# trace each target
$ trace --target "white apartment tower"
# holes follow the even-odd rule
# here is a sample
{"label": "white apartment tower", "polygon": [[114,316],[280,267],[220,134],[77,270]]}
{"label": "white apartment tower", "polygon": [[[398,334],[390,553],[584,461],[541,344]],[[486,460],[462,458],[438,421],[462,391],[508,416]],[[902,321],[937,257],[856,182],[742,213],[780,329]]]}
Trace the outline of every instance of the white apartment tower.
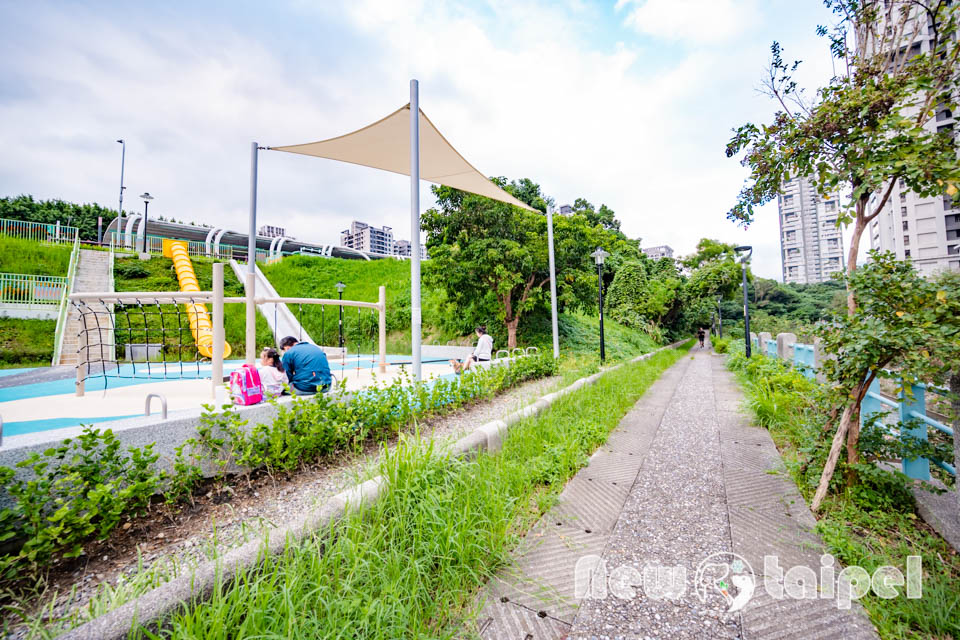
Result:
{"label": "white apartment tower", "polygon": [[[919,273],[927,275],[946,269],[960,270],[960,205],[955,204],[949,196],[920,197],[906,189],[901,180],[894,188],[888,201],[877,217],[869,225],[870,248],[879,250],[893,252],[899,260],[911,260]],[[925,14],[917,13],[921,10],[913,6],[914,15],[910,16],[911,21],[918,19],[922,21],[915,37],[903,45],[904,53],[910,57],[930,51],[933,32]],[[953,131],[956,120],[953,113],[943,105],[938,105],[934,116],[925,126],[931,131]],[[887,0],[884,5],[888,11],[881,19],[893,23],[899,21],[899,10],[904,2]],[[869,210],[874,211],[882,194],[874,193],[870,201]],[[906,32],[913,36],[914,30],[908,25]],[[892,27],[888,25],[884,27],[889,31]]]}
{"label": "white apartment tower", "polygon": [[394,241],[392,229],[388,227],[377,228],[359,221],[352,221],[350,229],[341,232],[340,245],[345,247],[376,254],[387,255],[394,255]]}
{"label": "white apartment tower", "polygon": [[839,205],[837,197],[823,198],[818,195],[812,181],[807,178],[796,178],[785,183],[778,199],[783,276],[784,283],[809,284],[829,281],[833,273],[840,272],[844,270],[844,257],[841,229],[836,225]]}

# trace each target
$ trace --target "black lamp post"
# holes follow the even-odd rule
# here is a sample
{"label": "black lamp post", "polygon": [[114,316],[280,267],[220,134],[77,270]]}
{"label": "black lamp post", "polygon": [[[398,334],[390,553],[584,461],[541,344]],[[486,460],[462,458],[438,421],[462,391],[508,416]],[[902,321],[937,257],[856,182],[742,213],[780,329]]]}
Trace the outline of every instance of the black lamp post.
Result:
{"label": "black lamp post", "polygon": [[718,312],[718,322],[717,326],[718,332],[718,338],[722,338],[722,315],[721,304],[722,298],[718,296],[717,300]]}
{"label": "black lamp post", "polygon": [[140,196],[143,200],[145,205],[144,216],[142,227],[143,243],[142,241],[143,253],[148,254],[147,226],[148,222],[148,210],[149,202],[155,199],[147,191]]}
{"label": "black lamp post", "polygon": [[600,362],[603,363],[605,359],[605,345],[604,336],[603,313],[602,276],[602,267],[606,257],[611,255],[599,247],[589,256],[593,257],[598,268],[598,293],[599,315],[600,343]]}
{"label": "black lamp post", "polygon": [[733,250],[738,254],[745,252],[741,257],[742,279],[742,283],[744,306],[744,322],[745,344],[745,354],[747,358],[751,358],[751,346],[749,320],[749,310],[748,287],[746,270],[746,266],[749,261],[752,254],[752,246],[738,246]]}
{"label": "black lamp post", "polygon": [[[343,331],[343,307],[341,303],[339,306],[339,346],[342,350],[344,346]],[[335,286],[338,291],[339,300],[342,302],[342,295],[346,285],[340,281],[338,281]]]}
{"label": "black lamp post", "polygon": [[115,142],[122,144],[121,166],[120,181],[120,187],[118,213],[117,232],[118,239],[123,230],[122,226],[123,218],[123,193],[125,189],[124,182],[125,149],[125,139],[119,139]]}

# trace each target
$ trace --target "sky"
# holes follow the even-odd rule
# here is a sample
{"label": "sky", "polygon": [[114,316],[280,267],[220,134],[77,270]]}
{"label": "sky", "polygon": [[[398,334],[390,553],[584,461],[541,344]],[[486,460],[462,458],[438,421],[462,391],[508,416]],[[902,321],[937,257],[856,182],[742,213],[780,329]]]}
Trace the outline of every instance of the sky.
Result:
{"label": "sky", "polygon": [[[734,126],[770,120],[776,105],[758,91],[773,39],[784,45],[786,58],[802,60],[801,83],[815,90],[833,75],[828,47],[814,29],[832,18],[819,0],[475,0],[469,1],[307,0],[134,3],[0,0],[0,197],[21,195],[118,206],[122,137],[126,142],[124,210],[141,211],[140,192],[153,194],[149,213],[244,231],[248,223],[251,142],[274,146],[314,141],[347,133],[381,118],[409,101],[409,79],[419,79],[421,108],[459,152],[485,174],[535,180],[560,206],[580,197],[614,209],[627,236],[642,239],[642,247],[668,244],[680,255],[691,253],[702,236],[754,246],[753,271],[764,277],[782,279],[776,204],[764,206],[748,230],[726,220],[748,171],[723,153]],[[393,227],[396,239],[410,237],[409,178],[321,159],[263,150],[259,163],[258,223],[285,227],[290,236],[335,244],[352,219]],[[427,183],[421,186],[421,208],[434,204]]]}

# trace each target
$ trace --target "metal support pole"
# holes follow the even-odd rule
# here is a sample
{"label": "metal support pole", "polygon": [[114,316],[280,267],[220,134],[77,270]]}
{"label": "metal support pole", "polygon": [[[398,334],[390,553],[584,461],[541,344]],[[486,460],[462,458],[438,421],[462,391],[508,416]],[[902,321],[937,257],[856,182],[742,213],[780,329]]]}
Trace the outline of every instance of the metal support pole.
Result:
{"label": "metal support pole", "polygon": [[142,253],[148,255],[149,251],[147,235],[148,215],[148,211],[149,201],[145,200],[144,202],[145,206],[144,217],[141,225],[143,238],[142,243]]}
{"label": "metal support pole", "polygon": [[411,261],[411,340],[413,377],[416,382],[422,381],[421,360],[421,322],[420,244],[419,195],[420,170],[419,102],[418,81],[414,78],[410,82],[410,171]]}
{"label": "metal support pole", "polygon": [[224,296],[223,292],[224,280],[224,263],[217,262],[212,265],[213,271],[213,300],[212,307],[213,341],[211,379],[211,397],[216,398],[216,390],[223,382],[223,366],[225,337],[224,322]]}
{"label": "metal support pole", "polygon": [[745,260],[741,260],[742,272],[742,280],[744,311],[744,324],[745,354],[747,358],[751,358],[751,342],[750,337],[748,287],[746,269],[746,264]]}
{"label": "metal support pole", "polygon": [[256,253],[256,219],[258,168],[258,142],[251,142],[251,167],[250,200],[248,237],[248,270],[245,281],[246,307],[246,338],[245,342],[246,358],[246,364],[255,365],[256,339],[256,316],[255,293]]}
{"label": "metal support pole", "polygon": [[386,299],[385,286],[379,286],[379,369],[380,373],[386,373]]}
{"label": "metal support pole", "polygon": [[122,231],[123,208],[122,203],[123,203],[124,181],[125,153],[125,139],[121,139],[117,141],[122,144],[121,170],[118,215],[118,223],[117,227],[118,233]]}
{"label": "metal support pole", "polygon": [[598,290],[599,312],[600,347],[600,359],[601,365],[605,360],[605,342],[604,335],[603,312],[602,278],[602,264],[598,264]]}
{"label": "metal support pole", "polygon": [[553,206],[548,205],[547,210],[548,252],[549,260],[551,304],[552,336],[553,342],[553,354],[555,359],[560,357],[558,326],[558,314],[557,301],[555,261],[553,231]]}
{"label": "metal support pole", "polygon": [[83,397],[85,393],[85,379],[87,372],[87,360],[88,354],[87,343],[86,322],[81,315],[81,329],[78,338],[78,355],[76,375],[75,395],[78,397]]}
{"label": "metal support pole", "polygon": [[[341,350],[344,348],[343,327],[343,308],[342,304],[339,307],[338,332],[339,337],[338,340],[338,345]],[[340,301],[342,303],[342,291],[338,291],[338,298]]]}

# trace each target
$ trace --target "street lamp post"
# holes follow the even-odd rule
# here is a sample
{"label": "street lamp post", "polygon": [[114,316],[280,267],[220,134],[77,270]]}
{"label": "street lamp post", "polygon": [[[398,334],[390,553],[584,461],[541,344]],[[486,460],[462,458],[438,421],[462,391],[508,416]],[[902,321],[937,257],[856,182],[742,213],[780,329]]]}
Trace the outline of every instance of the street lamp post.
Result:
{"label": "street lamp post", "polygon": [[117,232],[122,234],[123,210],[123,193],[125,189],[124,182],[125,152],[125,139],[119,139],[115,142],[122,144],[121,166],[120,185]]}
{"label": "street lamp post", "polygon": [[721,304],[722,298],[718,296],[717,300],[718,312],[718,322],[717,326],[718,330],[718,338],[722,338],[722,315]]}
{"label": "street lamp post", "polygon": [[[344,346],[343,329],[343,307],[341,303],[339,306],[339,348],[342,350]],[[346,285],[340,281],[338,281],[335,286],[338,291],[339,300],[342,302],[342,296]]]}
{"label": "street lamp post", "polygon": [[600,362],[603,363],[605,359],[605,345],[604,336],[603,313],[603,305],[602,282],[603,272],[602,268],[606,257],[611,255],[599,247],[594,252],[589,255],[594,258],[598,269],[598,293],[599,315],[600,343]]}
{"label": "street lamp post", "polygon": [[155,199],[147,191],[140,196],[143,200],[145,205],[143,222],[141,226],[143,239],[142,244],[142,254],[149,258],[148,242],[147,238],[148,210],[149,202]]}
{"label": "street lamp post", "polygon": [[751,346],[749,320],[749,310],[748,287],[746,270],[746,266],[749,261],[752,254],[752,246],[738,246],[733,250],[738,254],[746,252],[741,258],[743,299],[744,301],[744,324],[745,354],[747,358],[751,358]]}

